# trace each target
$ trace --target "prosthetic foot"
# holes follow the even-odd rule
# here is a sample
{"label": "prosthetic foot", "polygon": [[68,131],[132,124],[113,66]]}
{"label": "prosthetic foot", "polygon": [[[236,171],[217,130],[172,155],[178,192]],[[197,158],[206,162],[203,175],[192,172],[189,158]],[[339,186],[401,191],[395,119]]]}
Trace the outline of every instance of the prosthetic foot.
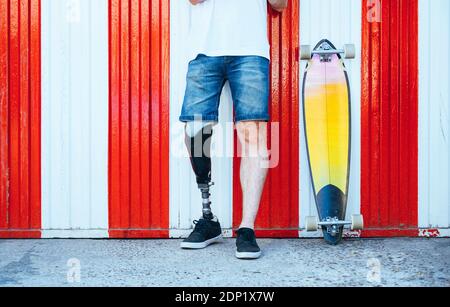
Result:
{"label": "prosthetic foot", "polygon": [[203,218],[207,220],[213,220],[214,218],[211,207],[210,195],[210,189],[213,184],[211,178],[211,141],[213,133],[213,123],[193,122],[186,125],[186,143],[190,156],[192,166],[196,177],[197,183],[202,195],[203,205]]}

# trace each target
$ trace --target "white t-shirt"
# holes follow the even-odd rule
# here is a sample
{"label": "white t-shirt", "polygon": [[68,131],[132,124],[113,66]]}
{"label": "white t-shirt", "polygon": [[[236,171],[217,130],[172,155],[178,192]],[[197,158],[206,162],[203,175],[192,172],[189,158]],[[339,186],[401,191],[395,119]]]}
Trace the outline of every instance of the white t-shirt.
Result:
{"label": "white t-shirt", "polygon": [[270,59],[270,49],[267,30],[267,0],[208,0],[195,6],[191,5],[191,21],[189,35],[187,42],[189,46],[189,60],[194,60],[200,53],[209,56],[259,56]]}

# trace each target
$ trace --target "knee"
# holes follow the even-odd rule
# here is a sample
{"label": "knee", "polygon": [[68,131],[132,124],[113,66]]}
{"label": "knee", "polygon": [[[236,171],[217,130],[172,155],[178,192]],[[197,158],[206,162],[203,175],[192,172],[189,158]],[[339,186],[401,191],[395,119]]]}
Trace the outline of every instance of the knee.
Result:
{"label": "knee", "polygon": [[249,149],[253,153],[257,153],[258,156],[263,158],[267,157],[268,153],[267,142],[267,122],[241,122],[236,125],[237,133],[243,150],[243,154],[249,153]]}
{"label": "knee", "polygon": [[217,123],[215,122],[195,121],[190,122],[186,123],[185,129],[186,135],[192,138],[196,137],[200,132],[205,132],[208,134],[212,134],[213,128]]}

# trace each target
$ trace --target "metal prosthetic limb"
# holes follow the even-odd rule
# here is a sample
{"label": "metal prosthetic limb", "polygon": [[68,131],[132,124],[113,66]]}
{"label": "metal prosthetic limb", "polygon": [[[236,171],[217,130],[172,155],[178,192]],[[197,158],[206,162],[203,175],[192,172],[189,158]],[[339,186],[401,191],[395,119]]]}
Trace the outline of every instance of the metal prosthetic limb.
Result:
{"label": "metal prosthetic limb", "polygon": [[197,183],[202,195],[203,203],[203,218],[209,220],[215,219],[211,208],[210,193],[210,188],[213,184],[211,178],[211,157],[210,153],[211,149],[211,143],[213,132],[213,123],[204,123],[194,122],[192,123],[188,123],[186,127],[186,145],[188,149],[193,169],[196,176]]}

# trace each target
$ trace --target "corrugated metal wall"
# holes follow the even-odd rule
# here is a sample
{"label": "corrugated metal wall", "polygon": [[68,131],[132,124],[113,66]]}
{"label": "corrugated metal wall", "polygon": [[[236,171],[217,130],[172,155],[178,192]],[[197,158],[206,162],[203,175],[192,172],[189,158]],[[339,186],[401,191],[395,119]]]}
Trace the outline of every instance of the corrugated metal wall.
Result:
{"label": "corrugated metal wall", "polygon": [[[170,76],[170,127],[171,131],[170,136],[170,233],[170,237],[180,237],[188,235],[194,221],[202,215],[201,195],[198,189],[194,174],[190,165],[187,151],[184,144],[184,125],[179,122],[179,118],[186,88],[186,75],[189,61],[186,47],[190,22],[190,14],[191,6],[188,1],[171,1],[171,48],[170,63],[171,67]],[[216,148],[217,139],[226,143],[221,146],[223,151],[212,151],[213,165],[212,174],[215,185],[212,189],[212,198],[214,213],[220,217],[220,221],[226,235],[231,236],[232,221],[233,169],[233,144],[234,136],[233,127],[225,125],[233,121],[233,111],[230,91],[228,84],[222,94],[220,109],[220,123],[215,130],[212,148]]]}
{"label": "corrugated metal wall", "polygon": [[411,235],[417,233],[418,218],[417,214],[418,202],[418,0],[381,0],[381,22],[374,22],[369,16],[373,8],[369,6],[367,0],[363,6],[362,63],[362,101],[361,180],[361,204],[367,230],[362,235],[388,235],[391,230],[397,235]]}
{"label": "corrugated metal wall", "polygon": [[66,0],[62,1],[42,0],[42,77],[42,145],[42,177],[43,185],[42,202],[42,217],[43,237],[104,237],[108,235],[107,157],[108,147],[108,7],[107,0]]}
{"label": "corrugated metal wall", "polygon": [[[183,126],[177,122],[184,94],[187,62],[184,52],[185,39],[190,20],[188,1],[140,0],[42,0],[32,0],[0,0],[0,66],[0,237],[40,237],[64,237],[184,237],[201,213],[200,197],[183,142]],[[299,219],[315,212],[307,166],[299,104],[299,81],[305,63],[297,63],[298,25],[302,44],[312,44],[326,36],[339,46],[346,42],[355,43],[362,54],[355,60],[347,62],[352,89],[353,111],[353,138],[349,214],[360,211],[365,215],[368,228],[361,236],[450,236],[450,205],[449,82],[450,62],[440,51],[448,49],[450,40],[450,5],[447,0],[393,0],[371,1],[295,0],[282,18],[272,12],[270,26],[272,45],[272,120],[281,122],[281,164],[270,173],[258,223],[261,236],[298,236]],[[224,158],[214,157],[213,177],[216,185],[213,189],[214,207],[228,236],[240,222],[241,200],[238,171],[240,165],[227,152]],[[223,94],[221,107],[222,123],[232,120],[231,100],[228,88]],[[231,127],[226,131],[218,130],[216,136],[223,133],[226,144],[221,147],[232,149],[236,139]],[[381,4],[381,22],[375,22],[377,3]]]}
{"label": "corrugated metal wall", "polygon": [[40,0],[0,0],[0,138],[0,237],[40,237],[41,219],[40,155],[40,94],[41,90],[40,63]]}
{"label": "corrugated metal wall", "polygon": [[[360,144],[361,84],[361,1],[347,0],[301,0],[300,5],[300,44],[316,45],[322,38],[328,38],[339,48],[348,43],[356,44],[357,55],[354,60],[345,60],[351,88],[352,118],[351,133],[352,137],[349,194],[347,216],[360,212]],[[303,116],[300,116],[301,141],[300,150],[300,208],[301,228],[304,228],[304,216],[317,215],[314,195],[312,189],[304,132]],[[307,62],[302,62],[300,76],[302,81]],[[313,234],[301,232],[301,236],[310,236]]]}
{"label": "corrugated metal wall", "polygon": [[109,202],[110,237],[167,237],[169,225],[169,58],[170,54],[169,13],[170,0],[109,0],[110,33],[109,44],[110,95]]}
{"label": "corrugated metal wall", "polygon": [[450,0],[419,0],[419,91],[420,95],[419,104],[419,226],[426,228],[446,228],[450,226],[450,144],[449,140],[450,122],[449,114],[450,104],[450,63],[447,52],[450,48]]}
{"label": "corrugated metal wall", "polygon": [[[269,236],[298,237],[299,221],[299,173],[298,169],[299,161],[299,63],[298,59],[299,53],[299,0],[292,0],[289,4],[289,8],[281,15],[269,8],[269,34],[271,46],[271,106],[270,110],[272,122],[279,123],[279,145],[280,155],[279,166],[270,170],[266,185],[256,226],[260,236]],[[234,193],[233,224],[235,228],[240,226],[242,213],[242,194],[239,177],[240,165],[240,159],[235,157],[234,166]]]}

